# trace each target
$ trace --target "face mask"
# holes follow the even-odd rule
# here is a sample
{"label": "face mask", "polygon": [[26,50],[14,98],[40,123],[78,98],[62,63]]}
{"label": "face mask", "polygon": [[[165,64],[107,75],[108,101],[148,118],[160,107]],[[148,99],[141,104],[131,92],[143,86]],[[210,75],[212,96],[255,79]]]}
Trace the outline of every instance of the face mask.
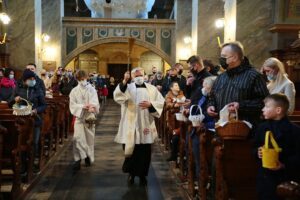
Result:
{"label": "face mask", "polygon": [[201,89],[203,96],[208,96],[208,92],[204,89],[206,88],[203,88]]}
{"label": "face mask", "polygon": [[135,77],[134,80],[135,84],[140,85],[142,85],[144,82],[144,78],[140,76],[141,77]]}
{"label": "face mask", "polygon": [[269,74],[271,75],[267,75],[267,79],[270,81],[275,81],[277,76],[273,74]]}
{"label": "face mask", "polygon": [[157,76],[157,79],[160,80],[162,79],[162,76]]}
{"label": "face mask", "polygon": [[176,76],[170,76],[170,78],[172,81],[176,80]]}
{"label": "face mask", "polygon": [[29,80],[25,83],[27,83],[28,87],[34,87],[36,83],[36,80]]}
{"label": "face mask", "polygon": [[222,68],[226,70],[228,68],[228,64],[226,62],[227,59],[223,57],[220,57],[219,60],[220,64],[222,67]]}
{"label": "face mask", "polygon": [[80,80],[80,85],[84,87],[85,87],[89,84],[88,83],[86,79],[81,81]]}
{"label": "face mask", "polygon": [[14,75],[12,74],[10,74],[9,77],[9,79],[14,79]]}

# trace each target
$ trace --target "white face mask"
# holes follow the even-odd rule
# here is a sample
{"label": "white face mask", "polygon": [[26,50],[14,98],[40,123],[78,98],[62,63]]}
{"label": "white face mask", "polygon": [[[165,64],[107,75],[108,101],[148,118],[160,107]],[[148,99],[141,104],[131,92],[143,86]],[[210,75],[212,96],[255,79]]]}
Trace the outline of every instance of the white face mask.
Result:
{"label": "white face mask", "polygon": [[144,77],[140,76],[141,77],[135,77],[134,80],[135,84],[140,85],[142,85],[144,82]]}
{"label": "white face mask", "polygon": [[206,96],[208,96],[208,92],[206,91],[204,87],[201,89],[203,95]]}
{"label": "white face mask", "polygon": [[81,81],[80,80],[80,85],[84,87],[86,87],[88,84],[87,80],[85,79]]}

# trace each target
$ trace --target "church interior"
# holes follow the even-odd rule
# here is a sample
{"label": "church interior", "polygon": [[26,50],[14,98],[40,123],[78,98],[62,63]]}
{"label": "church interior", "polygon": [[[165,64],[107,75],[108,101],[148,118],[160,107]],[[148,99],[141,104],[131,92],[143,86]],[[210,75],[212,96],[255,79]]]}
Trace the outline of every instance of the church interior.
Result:
{"label": "church interior", "polygon": [[[172,111],[165,105],[159,118],[154,118],[158,136],[151,148],[151,161],[146,182],[136,181],[132,183],[122,171],[124,167],[124,147],[113,140],[120,129],[124,108],[114,101],[114,90],[124,83],[124,73],[138,67],[143,69],[145,82],[155,86],[161,93],[160,80],[162,86],[167,81],[167,89],[173,87],[168,81],[174,71],[177,77],[186,77],[184,85],[188,83],[193,66],[190,60],[194,55],[199,56],[201,61],[197,61],[213,74],[212,68],[217,70],[214,75],[219,77],[227,70],[219,62],[225,44],[238,41],[243,45],[244,53],[256,73],[265,79],[267,90],[268,78],[264,66],[268,58],[273,57],[283,64],[284,75],[293,84],[293,111],[288,114],[287,119],[300,127],[300,0],[209,0],[17,0],[0,0],[0,195],[0,199],[93,199],[114,200],[161,199],[178,200],[185,199],[248,200],[259,199],[257,195],[256,181],[259,166],[253,150],[253,142],[249,137],[232,135],[223,137],[207,129],[194,126],[187,116],[180,120],[177,114],[183,110]],[[94,142],[95,160],[90,167],[82,166],[75,174],[73,164],[74,126],[76,130],[77,117],[70,110],[70,92],[81,80],[75,80],[76,73],[81,70],[86,72],[89,82],[96,90],[101,105],[96,120],[87,126],[95,126],[95,135]],[[44,87],[43,101],[46,106],[41,114],[20,114],[21,108],[13,107],[17,104],[15,88],[19,87],[19,79],[24,84],[27,77],[42,80]],[[292,173],[292,178],[275,186],[278,199],[300,199],[300,178],[299,169]],[[40,118],[39,155],[35,156],[36,149],[35,144],[36,117]],[[179,130],[176,158],[167,159],[174,148],[172,137],[177,134],[175,130]],[[198,157],[194,155],[194,140],[188,135],[192,132],[197,135]],[[251,132],[246,125],[240,125],[236,130],[230,129],[225,131]],[[8,79],[13,80],[7,91],[1,80],[7,75]],[[25,99],[27,109],[37,106]],[[297,148],[297,159],[300,167],[300,149]],[[34,66],[34,76],[30,74],[32,70],[27,66]],[[202,60],[211,64],[206,67]],[[173,116],[175,122],[171,125],[170,121]]]}

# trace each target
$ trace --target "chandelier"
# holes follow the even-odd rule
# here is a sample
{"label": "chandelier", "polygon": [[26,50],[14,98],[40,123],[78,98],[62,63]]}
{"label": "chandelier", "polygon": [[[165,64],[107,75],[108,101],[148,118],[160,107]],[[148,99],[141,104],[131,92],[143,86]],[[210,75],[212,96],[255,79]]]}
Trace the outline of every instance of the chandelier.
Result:
{"label": "chandelier", "polygon": [[111,9],[112,13],[112,18],[147,18],[147,13],[151,10],[155,0],[85,0],[85,2],[87,6],[91,11],[92,15],[92,17],[105,17],[105,9]]}

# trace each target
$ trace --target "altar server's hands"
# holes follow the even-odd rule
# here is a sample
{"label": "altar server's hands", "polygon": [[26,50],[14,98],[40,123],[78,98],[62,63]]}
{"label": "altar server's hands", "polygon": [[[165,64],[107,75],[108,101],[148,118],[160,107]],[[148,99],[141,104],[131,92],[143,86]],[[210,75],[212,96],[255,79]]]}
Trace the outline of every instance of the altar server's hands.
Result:
{"label": "altar server's hands", "polygon": [[142,101],[137,105],[142,109],[146,109],[150,107],[151,107],[151,105],[150,101],[144,101],[146,100]]}

